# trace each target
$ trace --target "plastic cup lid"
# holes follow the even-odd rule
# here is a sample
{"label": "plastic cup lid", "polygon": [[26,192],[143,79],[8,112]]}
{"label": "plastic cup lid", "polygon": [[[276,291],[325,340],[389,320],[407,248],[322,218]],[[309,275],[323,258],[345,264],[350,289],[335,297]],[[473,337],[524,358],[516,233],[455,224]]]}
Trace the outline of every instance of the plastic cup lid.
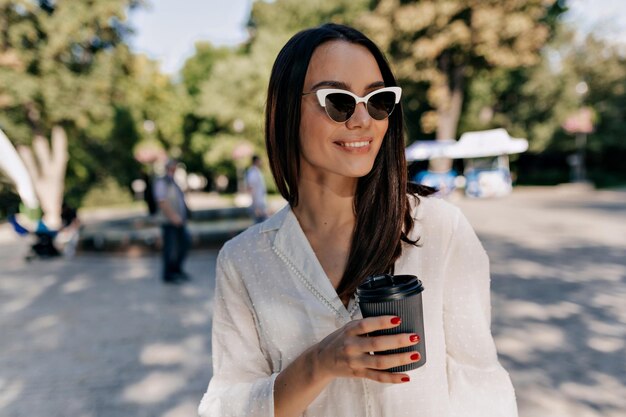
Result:
{"label": "plastic cup lid", "polygon": [[397,275],[383,274],[369,277],[362,282],[357,289],[356,293],[360,301],[369,302],[379,302],[405,298],[421,292],[425,289],[420,281],[415,275]]}

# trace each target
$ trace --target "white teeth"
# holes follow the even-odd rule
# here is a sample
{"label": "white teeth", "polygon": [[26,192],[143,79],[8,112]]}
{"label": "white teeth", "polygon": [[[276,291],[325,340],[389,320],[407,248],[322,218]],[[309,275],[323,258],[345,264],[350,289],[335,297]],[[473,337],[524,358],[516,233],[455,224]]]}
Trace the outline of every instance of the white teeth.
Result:
{"label": "white teeth", "polygon": [[369,141],[362,141],[364,142],[359,142],[345,143],[339,142],[340,145],[346,147],[358,148],[363,147],[369,145]]}

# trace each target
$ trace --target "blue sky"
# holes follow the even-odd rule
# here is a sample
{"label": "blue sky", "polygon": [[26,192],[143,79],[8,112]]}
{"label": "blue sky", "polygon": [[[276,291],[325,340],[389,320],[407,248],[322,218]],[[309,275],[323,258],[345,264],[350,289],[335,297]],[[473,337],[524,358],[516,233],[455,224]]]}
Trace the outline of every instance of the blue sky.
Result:
{"label": "blue sky", "polygon": [[167,73],[175,73],[183,66],[185,59],[194,53],[195,42],[199,40],[207,40],[216,45],[233,45],[240,43],[246,39],[247,33],[244,29],[250,10],[252,0],[149,0],[151,6],[147,9],[141,9],[130,14],[130,20],[136,32],[130,42],[134,51],[146,53],[150,57],[161,61],[161,69]]}
{"label": "blue sky", "polygon": [[[244,28],[250,11],[252,0],[150,0],[151,7],[133,12],[130,17],[136,33],[131,40],[132,50],[145,53],[152,58],[161,61],[161,69],[166,73],[175,74],[182,66],[186,58],[193,54],[195,41],[207,40],[216,45],[234,45],[246,39],[247,34]],[[565,18],[575,23],[586,32],[594,32],[603,37],[622,42],[626,45],[626,0],[568,0],[571,10]]]}

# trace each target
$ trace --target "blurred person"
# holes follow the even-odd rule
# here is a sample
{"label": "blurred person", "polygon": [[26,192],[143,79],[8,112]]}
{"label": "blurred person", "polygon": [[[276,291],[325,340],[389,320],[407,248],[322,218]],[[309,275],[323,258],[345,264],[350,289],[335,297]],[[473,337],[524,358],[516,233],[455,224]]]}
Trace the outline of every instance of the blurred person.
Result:
{"label": "blurred person", "polygon": [[80,221],[77,214],[77,210],[71,206],[64,200],[62,204],[61,215],[61,228],[58,233],[57,240],[62,246],[62,252],[67,257],[74,257],[80,234]]}
{"label": "blurred person", "polygon": [[43,212],[41,212],[37,221],[29,226],[24,226],[22,220],[28,221],[28,216],[21,216],[21,220],[17,220],[19,215],[13,213],[8,216],[8,221],[11,225],[16,233],[21,236],[35,235],[35,239],[34,243],[30,245],[30,249],[24,258],[29,261],[36,257],[43,258],[49,258],[59,256],[61,253],[55,244],[55,240],[57,240],[59,235],[58,231],[48,228],[43,219]]}
{"label": "blurred person", "polygon": [[160,211],[162,222],[161,226],[163,247],[162,252],[162,279],[165,284],[176,284],[189,280],[190,276],[183,270],[183,265],[190,246],[190,237],[186,226],[188,218],[188,209],[183,191],[173,178],[177,168],[177,160],[169,159],[165,165],[166,172],[164,176],[157,178],[154,184],[154,197]]}
{"label": "blurred person", "polygon": [[[443,200],[430,197],[434,189],[408,182],[404,152],[403,119],[399,88],[389,66],[378,47],[362,33],[342,25],[328,24],[295,34],[281,50],[271,71],[266,110],[266,145],[273,174],[280,192],[289,204],[266,221],[251,227],[224,245],[218,256],[212,333],[213,376],[198,408],[200,416],[357,417],[516,417],[517,411],[513,387],[506,371],[500,366],[490,327],[490,299],[488,257],[468,221],[457,208]],[[392,316],[363,318],[354,291],[366,277],[383,273],[417,275],[423,283],[424,322],[426,335],[406,334],[374,336],[369,333],[397,327],[404,318]],[[369,354],[420,344],[424,335],[428,359],[422,367],[408,372],[390,373],[386,369],[419,361],[414,352],[377,355]]]}
{"label": "blurred person", "polygon": [[262,172],[260,168],[262,163],[261,158],[257,155],[253,155],[251,166],[247,169],[245,178],[247,190],[250,194],[252,198],[252,203],[250,207],[252,217],[257,224],[267,219],[266,185]]}
{"label": "blurred person", "polygon": [[57,230],[50,229],[44,222],[45,213],[42,212],[35,229],[34,233],[36,237],[36,242],[30,247],[35,255],[41,258],[48,258],[60,256],[61,254],[54,242],[58,234]]}
{"label": "blurred person", "polygon": [[147,206],[149,215],[154,216],[158,210],[157,203],[154,196],[154,188],[152,179],[152,175],[150,174],[146,168],[142,168],[141,173],[141,178],[145,184],[145,188],[143,194],[143,198]]}

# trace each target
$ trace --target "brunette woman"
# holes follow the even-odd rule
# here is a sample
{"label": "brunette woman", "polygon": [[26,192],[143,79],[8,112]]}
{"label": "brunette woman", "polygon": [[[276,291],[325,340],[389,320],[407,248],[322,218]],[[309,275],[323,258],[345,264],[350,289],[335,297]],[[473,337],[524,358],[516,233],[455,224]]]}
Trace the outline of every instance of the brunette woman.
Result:
{"label": "brunette woman", "polygon": [[[266,110],[266,143],[271,169],[280,192],[289,204],[280,212],[228,242],[218,255],[213,325],[213,377],[199,407],[200,416],[276,417],[404,417],[516,417],[515,394],[508,375],[499,363],[490,328],[490,308],[488,258],[469,223],[456,207],[428,195],[433,190],[408,184],[404,150],[401,91],[382,53],[364,34],[345,26],[328,24],[296,34],[280,51],[271,73]],[[391,373],[384,370],[418,360],[414,352],[374,356],[368,352],[383,351],[422,343],[420,334],[365,337],[369,332],[396,327],[403,317],[383,316],[363,319],[354,296],[356,287],[365,277],[386,272],[417,275],[425,285],[423,295],[427,361],[423,367],[404,373]]]}

